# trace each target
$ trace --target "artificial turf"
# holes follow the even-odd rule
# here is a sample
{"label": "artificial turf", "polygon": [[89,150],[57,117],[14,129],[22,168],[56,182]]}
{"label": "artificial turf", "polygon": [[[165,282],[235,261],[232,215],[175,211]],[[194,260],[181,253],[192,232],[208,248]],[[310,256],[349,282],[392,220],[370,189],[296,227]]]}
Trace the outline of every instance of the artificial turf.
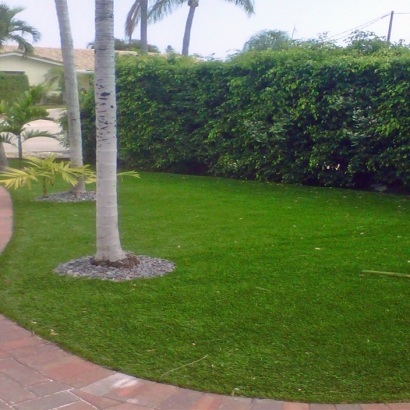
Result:
{"label": "artificial turf", "polygon": [[[297,401],[320,402],[385,402],[410,400],[410,279],[362,273],[362,269],[410,273],[409,197],[346,190],[258,183],[223,179],[165,174],[142,173],[141,179],[128,179],[119,185],[120,228],[123,247],[136,253],[172,260],[178,266],[174,272],[163,277],[119,283],[57,276],[53,270],[59,263],[93,254],[95,250],[95,203],[60,203],[32,202],[40,190],[12,192],[15,216],[13,240],[0,257],[0,311],[40,335],[94,362],[143,378],[210,392]],[[61,185],[54,190],[67,189]]]}

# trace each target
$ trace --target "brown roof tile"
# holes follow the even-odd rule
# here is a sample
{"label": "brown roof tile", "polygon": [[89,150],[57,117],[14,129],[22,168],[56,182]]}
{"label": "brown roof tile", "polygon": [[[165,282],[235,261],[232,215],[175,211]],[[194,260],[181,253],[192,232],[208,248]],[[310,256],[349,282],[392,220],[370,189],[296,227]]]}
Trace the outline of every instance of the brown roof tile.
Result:
{"label": "brown roof tile", "polygon": [[[76,49],[74,51],[76,67],[77,70],[94,71],[94,50],[90,49]],[[28,55],[28,57],[32,57],[54,62],[63,63],[61,49],[57,48],[35,47],[33,53]],[[23,52],[15,46],[4,46],[0,51],[1,54],[13,52],[16,52],[23,55]]]}
{"label": "brown roof tile", "polygon": [[[77,70],[82,71],[94,71],[94,49],[75,49],[74,52],[76,67]],[[33,53],[28,55],[29,56],[63,64],[61,48],[35,47]],[[0,48],[0,54],[3,54],[12,52],[16,52],[23,55],[23,52],[16,47],[18,46],[9,46],[5,45],[1,50]],[[138,55],[138,52],[128,51],[115,51],[119,54],[134,55]]]}

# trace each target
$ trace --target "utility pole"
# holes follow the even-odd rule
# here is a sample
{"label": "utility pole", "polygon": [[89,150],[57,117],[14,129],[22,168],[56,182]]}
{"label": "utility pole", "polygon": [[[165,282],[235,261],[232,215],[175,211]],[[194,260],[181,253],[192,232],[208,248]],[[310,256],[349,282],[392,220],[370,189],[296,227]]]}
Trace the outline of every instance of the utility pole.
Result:
{"label": "utility pole", "polygon": [[295,24],[292,32],[291,40],[292,39],[293,40],[295,32],[297,31],[296,28]]}
{"label": "utility pole", "polygon": [[390,42],[392,27],[393,21],[394,11],[391,11],[389,27],[388,31],[387,40],[389,42]]}

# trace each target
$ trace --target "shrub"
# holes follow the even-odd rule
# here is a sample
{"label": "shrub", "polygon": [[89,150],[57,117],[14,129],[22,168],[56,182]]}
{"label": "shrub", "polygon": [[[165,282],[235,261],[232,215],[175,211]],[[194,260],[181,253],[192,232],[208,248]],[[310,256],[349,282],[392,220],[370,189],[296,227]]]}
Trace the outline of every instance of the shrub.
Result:
{"label": "shrub", "polygon": [[0,73],[0,101],[4,100],[8,102],[12,102],[20,95],[29,89],[28,76],[20,74],[16,74]]}
{"label": "shrub", "polygon": [[[90,89],[81,95],[81,126],[82,132],[83,154],[83,159],[85,163],[91,164],[95,164],[96,160],[96,137],[95,114],[94,89]],[[69,124],[66,124],[67,129]],[[65,120],[67,119],[65,115]]]}
{"label": "shrub", "polygon": [[[409,186],[410,170],[407,165],[410,146],[410,59],[408,54],[386,53],[361,56],[343,55],[337,52],[296,48],[285,51],[250,52],[239,55],[227,62],[200,62],[190,59],[171,57],[124,58],[119,61],[117,71],[120,155],[126,166],[144,169],[201,174],[205,172],[226,177],[331,186],[346,186],[365,187],[377,181],[400,186]],[[94,122],[91,101],[83,110],[83,125],[93,137]]]}
{"label": "shrub", "polygon": [[58,106],[59,105],[63,105],[64,101],[63,100],[63,95],[60,91],[59,93],[46,93],[43,97],[41,103],[44,105],[54,105]]}

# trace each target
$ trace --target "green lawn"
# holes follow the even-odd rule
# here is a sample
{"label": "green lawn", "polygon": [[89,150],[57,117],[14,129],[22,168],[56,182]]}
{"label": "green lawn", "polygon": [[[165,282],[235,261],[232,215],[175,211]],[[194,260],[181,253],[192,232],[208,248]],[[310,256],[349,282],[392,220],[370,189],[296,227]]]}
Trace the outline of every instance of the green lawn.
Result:
{"label": "green lawn", "polygon": [[[60,204],[31,201],[41,190],[13,192],[15,212],[15,232],[12,242],[0,258],[0,311],[37,333],[92,361],[140,377],[200,390],[228,394],[311,402],[365,402],[410,401],[410,279],[361,273],[363,269],[410,273],[409,197],[343,190],[269,184],[212,178],[143,173],[140,180],[129,178],[119,185],[120,228],[124,248],[136,253],[169,259],[177,264],[177,270],[163,277],[119,283],[56,276],[52,271],[59,263],[95,253],[95,203]],[[203,358],[194,364],[170,371]],[[53,190],[65,190],[62,185]]]}

